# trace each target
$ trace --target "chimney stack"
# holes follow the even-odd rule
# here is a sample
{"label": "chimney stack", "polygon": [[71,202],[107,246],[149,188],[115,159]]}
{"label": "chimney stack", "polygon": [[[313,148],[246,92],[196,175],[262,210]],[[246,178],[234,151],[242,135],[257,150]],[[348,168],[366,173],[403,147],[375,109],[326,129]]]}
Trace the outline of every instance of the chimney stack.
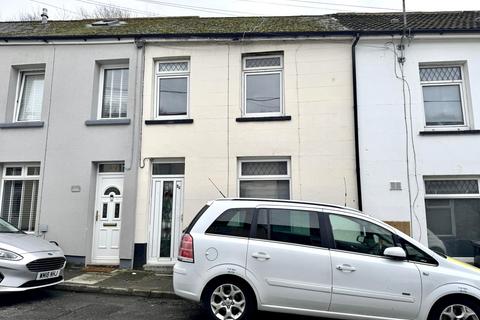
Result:
{"label": "chimney stack", "polygon": [[42,16],[42,24],[47,24],[48,22],[48,12],[47,8],[43,8],[42,11],[41,18]]}

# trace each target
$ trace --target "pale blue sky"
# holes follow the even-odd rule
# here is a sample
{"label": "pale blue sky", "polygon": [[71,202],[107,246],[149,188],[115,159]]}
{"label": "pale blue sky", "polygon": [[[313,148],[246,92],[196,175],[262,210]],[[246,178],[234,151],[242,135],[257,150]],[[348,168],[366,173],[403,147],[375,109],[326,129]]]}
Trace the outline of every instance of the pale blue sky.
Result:
{"label": "pale blue sky", "polygon": [[[301,15],[322,14],[349,11],[378,12],[401,8],[401,0],[114,0],[0,0],[0,20],[14,20],[22,12],[41,12],[41,8],[45,7],[49,9],[50,19],[70,19],[81,18],[78,14],[79,8],[94,8],[96,4],[104,4],[122,7],[131,12],[135,16],[153,15],[164,16],[193,15],[206,16],[234,16],[257,15]],[[407,9],[411,11],[458,10],[480,10],[480,0],[458,0],[454,1],[440,0],[407,0]]]}

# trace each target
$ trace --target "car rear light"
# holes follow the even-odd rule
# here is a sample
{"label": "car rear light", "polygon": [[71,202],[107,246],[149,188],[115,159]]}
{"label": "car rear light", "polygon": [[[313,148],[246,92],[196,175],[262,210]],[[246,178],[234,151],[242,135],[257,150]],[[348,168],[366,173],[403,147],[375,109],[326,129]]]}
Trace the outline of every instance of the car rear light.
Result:
{"label": "car rear light", "polygon": [[185,262],[193,263],[194,261],[194,256],[193,239],[191,235],[187,233],[183,235],[181,241],[178,258],[178,260]]}

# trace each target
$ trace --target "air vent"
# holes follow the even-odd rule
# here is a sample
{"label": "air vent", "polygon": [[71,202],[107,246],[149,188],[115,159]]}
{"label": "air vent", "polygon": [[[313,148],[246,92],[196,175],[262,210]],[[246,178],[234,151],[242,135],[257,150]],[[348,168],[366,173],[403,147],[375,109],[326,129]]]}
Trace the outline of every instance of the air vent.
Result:
{"label": "air vent", "polygon": [[395,181],[391,181],[390,184],[390,190],[393,191],[398,191],[402,190],[401,182]]}

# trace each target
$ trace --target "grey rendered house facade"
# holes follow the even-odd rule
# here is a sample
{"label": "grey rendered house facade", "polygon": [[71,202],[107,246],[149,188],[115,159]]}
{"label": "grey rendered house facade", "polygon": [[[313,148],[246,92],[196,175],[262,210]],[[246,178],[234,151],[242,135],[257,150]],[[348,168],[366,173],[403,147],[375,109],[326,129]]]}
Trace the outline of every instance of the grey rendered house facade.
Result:
{"label": "grey rendered house facade", "polygon": [[[136,192],[138,140],[138,94],[136,82],[138,75],[137,63],[142,52],[131,39],[122,41],[106,39],[25,40],[21,38],[4,41],[0,46],[0,165],[2,177],[0,188],[1,205],[0,216],[23,230],[59,243],[71,262],[83,264],[119,264],[127,267],[131,265],[133,250],[132,245]],[[26,26],[20,24],[12,27],[20,30]]]}

